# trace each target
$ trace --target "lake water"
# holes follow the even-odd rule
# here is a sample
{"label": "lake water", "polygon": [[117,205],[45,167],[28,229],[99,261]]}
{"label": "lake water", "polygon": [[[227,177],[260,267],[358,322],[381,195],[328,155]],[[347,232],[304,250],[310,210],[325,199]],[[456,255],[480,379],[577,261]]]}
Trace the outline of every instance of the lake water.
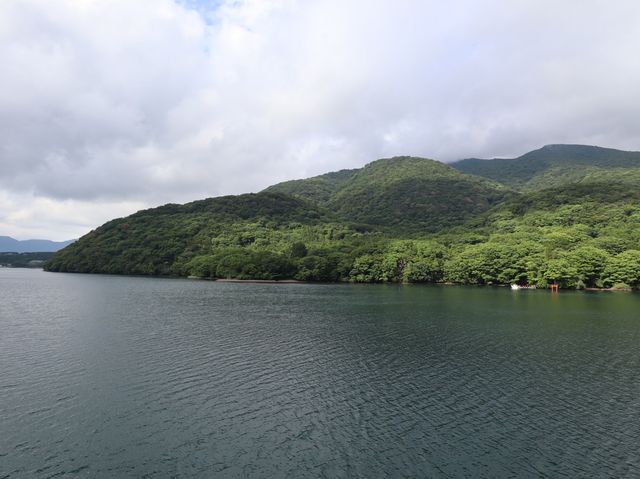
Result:
{"label": "lake water", "polygon": [[382,285],[235,284],[184,280],[46,273],[41,271],[0,269],[0,478],[47,477],[245,477],[249,478],[428,477],[506,478],[511,477],[640,477],[640,296],[635,294],[528,291],[514,292],[508,289]]}

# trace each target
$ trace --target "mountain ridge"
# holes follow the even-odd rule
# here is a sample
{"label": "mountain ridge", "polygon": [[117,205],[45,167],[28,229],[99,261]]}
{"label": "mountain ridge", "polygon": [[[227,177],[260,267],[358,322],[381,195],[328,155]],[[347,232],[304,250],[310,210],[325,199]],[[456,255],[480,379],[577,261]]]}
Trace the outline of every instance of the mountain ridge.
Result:
{"label": "mountain ridge", "polygon": [[451,163],[452,167],[466,173],[484,177],[517,189],[527,189],[527,185],[546,172],[551,169],[556,169],[556,176],[564,174],[568,169],[583,168],[632,169],[640,168],[640,151],[627,151],[590,145],[560,144],[549,144],[515,158],[499,158],[487,159],[471,158],[461,160]]}
{"label": "mountain ridge", "polygon": [[462,163],[463,168],[482,161],[483,176],[464,172],[452,165],[417,157],[397,157],[373,161],[362,168],[329,173],[306,179],[280,183],[258,193],[205,199],[183,205],[168,204],[108,222],[54,255],[44,268],[53,271],[190,276],[209,278],[262,279],[294,279],[308,281],[390,282],[448,282],[470,284],[536,284],[542,287],[555,283],[567,288],[598,287],[640,288],[640,153],[577,145],[551,145],[510,160],[484,160]]}

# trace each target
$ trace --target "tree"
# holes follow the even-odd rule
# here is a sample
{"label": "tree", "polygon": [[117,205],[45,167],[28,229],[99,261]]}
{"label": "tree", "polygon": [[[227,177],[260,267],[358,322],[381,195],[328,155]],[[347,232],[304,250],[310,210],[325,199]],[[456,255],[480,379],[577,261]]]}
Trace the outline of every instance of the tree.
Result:
{"label": "tree", "polygon": [[349,280],[356,282],[382,282],[382,276],[380,268],[381,261],[381,257],[368,254],[365,254],[355,259],[353,263],[352,269],[349,275]]}
{"label": "tree", "polygon": [[610,258],[604,270],[605,284],[610,285],[618,283],[625,283],[633,287],[638,287],[640,284],[640,251],[636,250],[628,250]]}
{"label": "tree", "polygon": [[290,256],[293,258],[301,258],[305,257],[308,253],[308,251],[306,245],[302,242],[297,242],[291,243],[290,252]]}
{"label": "tree", "polygon": [[301,281],[322,281],[329,282],[338,280],[338,275],[335,268],[327,258],[316,256],[306,256],[299,261],[298,270],[294,278]]}
{"label": "tree", "polygon": [[556,283],[563,288],[570,288],[576,286],[578,273],[577,268],[568,257],[548,259],[541,270],[543,280],[548,284],[552,283]]}
{"label": "tree", "polygon": [[583,281],[585,285],[591,287],[601,285],[601,277],[609,258],[609,254],[605,250],[591,246],[582,246],[572,251],[570,255],[570,259],[576,267],[578,281]]}

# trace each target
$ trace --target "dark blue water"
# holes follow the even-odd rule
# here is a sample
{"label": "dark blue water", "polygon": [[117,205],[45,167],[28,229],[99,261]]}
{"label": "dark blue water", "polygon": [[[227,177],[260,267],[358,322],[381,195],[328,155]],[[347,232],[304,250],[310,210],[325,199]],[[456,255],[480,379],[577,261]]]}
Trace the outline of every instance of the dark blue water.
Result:
{"label": "dark blue water", "polygon": [[640,296],[626,293],[559,293],[457,287],[233,284],[197,281],[45,273],[41,271],[0,269],[0,478],[47,477],[265,477],[459,477],[480,478],[535,477],[640,477]]}

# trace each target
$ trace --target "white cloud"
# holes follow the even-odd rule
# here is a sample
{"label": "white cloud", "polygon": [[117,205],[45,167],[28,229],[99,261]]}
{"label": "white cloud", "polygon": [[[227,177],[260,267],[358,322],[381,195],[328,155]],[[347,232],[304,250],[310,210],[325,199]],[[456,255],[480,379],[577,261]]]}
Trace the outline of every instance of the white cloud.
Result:
{"label": "white cloud", "polygon": [[60,241],[76,238],[97,226],[113,218],[125,216],[144,207],[144,203],[140,202],[114,201],[106,201],[93,203],[68,199],[62,200],[40,197],[35,197],[29,194],[24,194],[0,191],[0,231],[10,231],[12,236],[19,239],[48,239]]}
{"label": "white cloud", "polygon": [[361,165],[376,158],[397,154],[421,155],[447,161],[468,156],[514,156],[546,143],[569,142],[638,149],[640,141],[636,120],[640,103],[640,65],[635,59],[640,38],[640,3],[629,1],[475,1],[369,0],[255,0],[216,2],[149,0],[99,2],[86,0],[5,0],[0,3],[0,181],[0,234],[37,235],[59,239],[82,234],[110,217],[133,212],[136,208],[223,194],[256,191],[276,181]]}

